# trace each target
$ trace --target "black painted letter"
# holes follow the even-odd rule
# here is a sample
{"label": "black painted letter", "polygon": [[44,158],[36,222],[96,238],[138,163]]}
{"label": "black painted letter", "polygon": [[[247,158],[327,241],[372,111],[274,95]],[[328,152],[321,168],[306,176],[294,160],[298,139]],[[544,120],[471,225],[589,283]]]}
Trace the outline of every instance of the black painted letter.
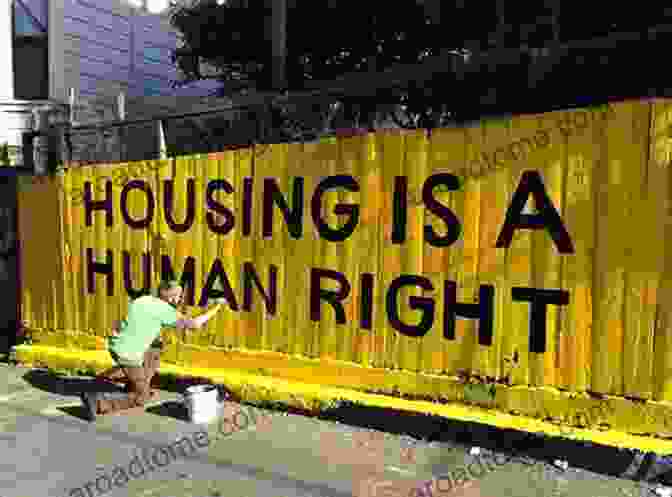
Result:
{"label": "black painted letter", "polygon": [[106,216],[106,226],[110,228],[113,224],[112,186],[111,181],[106,181],[105,187],[106,191],[105,200],[99,201],[92,201],[92,184],[89,182],[85,182],[84,204],[85,210],[85,220],[86,226],[92,226],[92,214],[94,210],[105,210]]}
{"label": "black painted letter", "polygon": [[[211,299],[226,298],[232,311],[238,311],[238,305],[232,288],[230,282],[224,269],[221,260],[218,258],[214,260],[205,285],[202,291],[199,306],[203,307],[207,306],[208,300]],[[218,276],[222,284],[223,290],[212,289]]]}
{"label": "black painted letter", "polygon": [[302,235],[303,209],[304,195],[304,179],[301,177],[294,178],[292,207],[291,211],[279,188],[277,182],[274,178],[266,178],[264,182],[263,205],[263,237],[272,237],[273,229],[273,205],[275,204],[281,209],[290,234],[295,239],[300,239]]}
{"label": "black painted letter", "polygon": [[88,291],[91,295],[95,293],[95,273],[106,275],[107,291],[107,296],[112,297],[114,296],[114,284],[113,261],[112,251],[108,249],[106,252],[106,262],[104,263],[94,261],[93,250],[92,248],[87,248],[87,273]]}
{"label": "black painted letter", "polygon": [[193,224],[195,216],[195,182],[193,178],[187,179],[187,213],[184,223],[177,223],[174,219],[173,215],[174,201],[174,180],[172,179],[163,181],[164,205],[163,205],[165,220],[172,232],[179,233],[183,233],[189,230]]}
{"label": "black painted letter", "polygon": [[459,181],[457,177],[448,173],[439,173],[431,176],[424,182],[422,193],[423,201],[429,211],[441,218],[447,225],[446,235],[442,237],[438,236],[431,225],[425,225],[424,230],[425,241],[435,247],[446,247],[452,245],[459,238],[461,231],[460,222],[451,210],[437,201],[433,195],[433,191],[436,186],[445,185],[451,191],[455,191],[459,189]]}
{"label": "black painted letter", "polygon": [[268,314],[275,315],[277,308],[277,280],[278,268],[274,265],[270,265],[269,270],[269,280],[268,293],[265,292],[263,287],[252,263],[247,262],[243,264],[244,276],[243,310],[247,311],[251,311],[252,303],[252,283],[253,281],[257,289],[261,294],[264,299]]}
{"label": "black painted letter", "polygon": [[[153,218],[155,206],[155,201],[149,185],[144,180],[132,180],[124,186],[121,193],[120,204],[123,220],[131,229],[146,229],[151,223]],[[147,211],[144,219],[139,220],[135,220],[131,218],[128,212],[127,198],[129,193],[132,189],[139,189],[145,193],[147,200]]]}
{"label": "black painted letter", "polygon": [[223,189],[227,194],[231,194],[234,190],[230,183],[223,179],[209,181],[207,188],[206,195],[206,202],[207,208],[212,210],[225,217],[226,221],[221,225],[217,224],[213,215],[210,211],[206,213],[206,221],[211,231],[218,234],[224,235],[233,229],[235,223],[235,219],[231,210],[216,201],[213,197],[214,190]]}
{"label": "black painted letter", "polygon": [[242,217],[242,226],[243,236],[250,236],[252,225],[252,214],[253,192],[253,178],[244,178],[243,182]]}
{"label": "black painted letter", "polygon": [[512,290],[512,300],[520,302],[531,302],[530,321],[530,333],[529,337],[530,345],[530,352],[543,353],[546,351],[546,307],[548,304],[561,305],[563,306],[569,304],[569,292],[564,290],[558,290],[538,289],[522,287],[514,287]]}
{"label": "black painted letter", "polygon": [[393,244],[402,244],[406,239],[408,207],[407,208],[408,198],[408,181],[406,176],[397,176],[395,179],[395,186],[393,200],[393,231],[391,237]]}
{"label": "black painted letter", "polygon": [[370,273],[363,273],[361,276],[360,309],[360,328],[370,330],[372,329],[373,311],[373,303],[374,299],[373,295],[374,275]]}
{"label": "black painted letter", "polygon": [[[349,283],[343,274],[336,271],[316,268],[311,268],[311,275],[310,298],[310,315],[312,321],[320,321],[321,317],[320,301],[324,300],[332,305],[336,313],[336,322],[339,324],[346,324],[346,319],[345,310],[341,302],[349,296],[351,288]],[[340,289],[336,291],[330,290],[325,290],[320,287],[320,279],[327,278],[335,280],[340,284]]]}
{"label": "black painted letter", "polygon": [[[508,248],[511,243],[515,229],[530,229],[537,230],[547,228],[559,252],[570,254],[575,252],[569,235],[557,211],[551,202],[546,192],[540,174],[536,171],[525,171],[523,175],[506,214],[505,223],[500,233],[495,246],[499,248]],[[536,206],[540,214],[529,215],[522,213],[531,192]]]}
{"label": "black painted letter", "polygon": [[426,278],[415,275],[402,275],[392,281],[386,296],[386,307],[388,319],[392,327],[402,334],[412,337],[420,337],[425,335],[431,328],[434,321],[435,305],[433,298],[413,296],[409,297],[409,308],[416,310],[422,310],[422,317],[419,324],[415,325],[411,325],[401,322],[399,315],[397,301],[399,291],[402,287],[409,286],[416,286],[426,291],[430,291],[434,290],[432,283]]}
{"label": "black painted letter", "polygon": [[359,186],[353,177],[348,175],[339,175],[326,178],[317,186],[312,198],[312,217],[321,237],[326,240],[336,242],[345,240],[354,232],[359,220],[359,206],[350,204],[339,204],[334,207],[334,213],[341,215],[346,214],[350,216],[349,220],[344,226],[337,230],[330,228],[323,220],[321,216],[322,198],[323,194],[328,190],[339,187],[344,188],[352,192],[360,192]]}
{"label": "black painted letter", "polygon": [[142,253],[143,285],[143,289],[137,290],[133,287],[131,265],[131,257],[129,251],[124,250],[122,253],[123,265],[123,275],[125,290],[131,299],[135,299],[143,295],[149,294],[151,287],[151,257],[149,253],[145,252]]}
{"label": "black painted letter", "polygon": [[456,317],[479,320],[478,332],[480,345],[487,346],[492,345],[493,334],[494,308],[494,287],[491,285],[481,285],[479,292],[479,302],[475,304],[471,304],[457,303],[457,286],[455,282],[451,281],[444,281],[444,338],[451,340],[455,339],[455,324]]}
{"label": "black painted letter", "polygon": [[[185,303],[190,306],[195,305],[195,259],[189,255],[185,261],[183,271],[180,279],[180,283],[185,293]],[[161,278],[164,280],[172,280],[176,279],[171,263],[170,256],[164,254],[161,258]]]}

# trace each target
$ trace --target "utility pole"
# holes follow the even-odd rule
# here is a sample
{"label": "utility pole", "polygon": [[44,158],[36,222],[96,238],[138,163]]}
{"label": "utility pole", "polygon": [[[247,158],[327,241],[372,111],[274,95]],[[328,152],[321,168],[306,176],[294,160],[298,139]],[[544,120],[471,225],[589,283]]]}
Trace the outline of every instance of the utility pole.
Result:
{"label": "utility pole", "polygon": [[[119,126],[117,130],[117,134],[119,147],[119,160],[122,162],[128,159],[126,137],[127,135],[125,127]],[[117,97],[116,108],[116,112],[115,112],[117,120],[122,121],[126,121],[126,106],[125,104],[126,100],[124,92],[120,92]]]}
{"label": "utility pole", "polygon": [[0,99],[10,100],[14,99],[14,81],[13,58],[13,41],[12,6],[13,2],[9,0],[0,0],[0,59],[2,66],[0,72]]}
{"label": "utility pole", "polygon": [[268,0],[271,5],[271,24],[270,31],[272,63],[272,69],[271,74],[273,90],[281,90],[286,88],[286,50],[287,28],[287,0]]}
{"label": "utility pole", "polygon": [[434,24],[439,25],[441,22],[441,0],[415,0],[419,3],[423,5],[427,14],[430,18]]}

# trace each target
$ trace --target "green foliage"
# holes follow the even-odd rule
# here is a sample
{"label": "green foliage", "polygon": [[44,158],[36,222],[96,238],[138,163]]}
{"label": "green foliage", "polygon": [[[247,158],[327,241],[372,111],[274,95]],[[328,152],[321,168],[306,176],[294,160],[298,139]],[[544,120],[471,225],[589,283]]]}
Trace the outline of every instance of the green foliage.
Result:
{"label": "green foliage", "polygon": [[[329,80],[347,72],[375,68],[383,68],[395,63],[410,63],[422,61],[434,49],[442,48],[442,39],[437,26],[431,24],[423,6],[414,0],[399,0],[391,9],[387,3],[374,0],[363,2],[351,0],[327,1],[297,0],[290,3],[287,19],[287,73],[289,89],[297,89],[310,80]],[[218,70],[218,76],[223,81],[230,82],[233,89],[266,88],[270,73],[270,44],[263,42],[267,25],[263,20],[270,18],[270,12],[263,2],[253,1],[246,7],[239,7],[233,2],[221,6],[211,1],[201,1],[190,7],[175,8],[170,21],[183,35],[184,46],[175,52],[174,60],[188,77],[198,80],[201,75],[194,57],[199,57]]]}
{"label": "green foliage", "polygon": [[56,376],[71,377],[87,377],[96,376],[97,372],[95,368],[91,366],[80,367],[66,368],[56,368],[47,366],[46,368],[49,373]]}
{"label": "green foliage", "polygon": [[[577,49],[577,54],[553,49],[559,45],[608,36],[615,32],[643,33],[648,28],[663,25],[672,19],[672,10],[659,2],[637,8],[635,13],[625,4],[621,7],[615,4],[587,22],[583,4],[552,0],[548,2],[507,2],[505,10],[497,2],[442,2],[438,0],[400,0],[396,2],[340,0],[288,0],[287,30],[287,90],[302,90],[310,81],[328,81],[347,73],[359,71],[379,72],[396,63],[416,63],[445,49],[472,62],[464,72],[450,70],[451,60],[446,57],[446,74],[434,73],[432,80],[377,92],[374,98],[343,98],[343,124],[337,127],[367,127],[376,111],[387,113],[398,125],[408,128],[427,128],[474,121],[488,113],[535,113],[585,105],[611,97],[624,98],[663,96],[665,85],[645,78],[621,78],[623,71],[645,72],[645,59],[631,54],[646,52],[649,59],[664,58],[672,33],[658,33],[655,40],[633,39],[612,49],[597,51]],[[215,0],[197,0],[186,7],[174,6],[171,23],[183,36],[183,43],[174,55],[174,61],[186,76],[185,82],[207,78],[223,81],[221,95],[232,95],[240,91],[270,89],[271,72],[270,0],[228,0],[221,5]],[[521,48],[516,57],[500,56],[496,48]],[[528,47],[550,47],[550,58],[531,52]],[[472,56],[492,52],[496,54],[486,62]],[[202,75],[199,60],[213,70]],[[580,84],[572,84],[572,75],[581,74]]]}
{"label": "green foliage", "polygon": [[8,143],[3,143],[5,144],[0,144],[0,166],[11,166],[10,162],[9,147]]}
{"label": "green foliage", "polygon": [[464,397],[465,401],[477,404],[491,404],[495,398],[495,386],[493,385],[478,383],[464,385]]}
{"label": "green foliage", "polygon": [[[289,2],[287,24],[286,91],[300,91],[313,81],[329,81],[347,73],[363,71],[380,71],[393,65],[418,63],[453,44],[458,49],[463,42],[432,22],[424,6],[415,0],[398,0],[391,9],[389,3],[375,0],[365,2],[350,0],[294,0]],[[184,82],[207,78],[222,81],[220,96],[230,96],[251,90],[271,91],[271,48],[267,33],[270,14],[263,1],[251,0],[246,7],[240,7],[234,0],[220,6],[212,0],[202,0],[192,6],[175,8],[171,15],[171,24],[183,35],[182,46],[174,52],[173,60],[184,75]],[[339,128],[371,128],[379,112],[385,112],[403,128],[436,127],[451,116],[444,105],[446,84],[444,76],[437,74],[431,83],[403,89],[378,90],[375,99],[359,97],[339,97],[336,123]],[[273,128],[282,130],[281,135],[315,139],[314,125],[307,126],[305,115],[293,120],[282,105],[272,111]],[[205,76],[201,71],[201,62],[215,70]],[[326,112],[317,105],[311,112],[318,114]]]}

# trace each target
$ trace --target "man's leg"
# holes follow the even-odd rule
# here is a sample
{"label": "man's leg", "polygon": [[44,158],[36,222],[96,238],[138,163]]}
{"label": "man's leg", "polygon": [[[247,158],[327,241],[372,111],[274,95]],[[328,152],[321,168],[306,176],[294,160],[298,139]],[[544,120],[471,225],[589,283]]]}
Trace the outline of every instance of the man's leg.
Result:
{"label": "man's leg", "polygon": [[117,365],[111,368],[96,376],[97,380],[106,381],[114,383],[120,383],[126,381],[126,376],[121,367]]}
{"label": "man's leg", "polygon": [[[161,351],[162,351],[161,346],[155,347],[154,344],[144,353],[143,367],[147,368],[150,375],[150,382],[156,372],[159,368]],[[117,365],[97,375],[98,379],[115,382],[126,382],[126,376],[121,366]]]}
{"label": "man's leg", "polygon": [[150,348],[145,355],[144,365],[148,382],[151,386],[153,380],[159,368],[160,364],[161,349],[154,348]]}
{"label": "man's leg", "polygon": [[[151,389],[152,380],[159,368],[161,349],[150,348],[145,352],[143,366],[147,380],[150,385],[150,397],[154,399],[159,393]],[[126,382],[125,389],[126,393],[130,391],[129,384]],[[128,382],[128,381],[122,369],[121,373],[125,381]]]}
{"label": "man's leg", "polygon": [[145,367],[124,367],[124,371],[129,382],[129,394],[123,394],[107,395],[96,400],[96,408],[97,414],[109,414],[136,407],[142,407],[149,398],[150,392],[149,382],[147,380]]}
{"label": "man's leg", "polygon": [[160,336],[152,342],[152,343],[145,357],[145,367],[148,368],[148,377],[151,386],[152,381],[156,374],[159,368],[160,362],[160,358],[163,347],[163,342]]}
{"label": "man's leg", "polygon": [[110,352],[111,356],[116,365],[113,367],[96,376],[97,381],[117,383],[126,381],[126,376],[124,372],[122,367],[118,363],[118,357],[111,350]]}

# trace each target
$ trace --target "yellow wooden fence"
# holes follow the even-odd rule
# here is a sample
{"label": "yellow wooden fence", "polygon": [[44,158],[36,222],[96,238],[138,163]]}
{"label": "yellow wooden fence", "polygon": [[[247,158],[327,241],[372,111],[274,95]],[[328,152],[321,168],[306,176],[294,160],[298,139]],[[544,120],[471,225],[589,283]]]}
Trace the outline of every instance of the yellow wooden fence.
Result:
{"label": "yellow wooden fence", "polygon": [[[143,258],[150,264],[152,287],[160,280],[162,260],[170,262],[178,279],[192,256],[195,273],[195,304],[200,300],[208,275],[221,269],[215,289],[230,285],[236,300],[205,329],[189,338],[198,345],[284,352],[312,358],[334,358],[370,367],[498,379],[508,377],[513,385],[544,386],[672,401],[672,248],[671,200],[672,105],[667,101],[627,103],[488,122],[473,127],[428,131],[389,131],[303,144],[280,144],[169,160],[72,168],[54,179],[24,185],[19,196],[23,317],[32,329],[76,331],[105,336],[112,320],[123,317],[129,300],[124,284],[124,253],[129,254],[131,284],[135,289],[143,287]],[[510,247],[495,247],[522,177],[533,179],[536,172],[571,241],[571,253],[560,253],[550,227],[514,230]],[[479,320],[458,318],[454,339],[445,338],[446,281],[456,283],[458,303],[476,304],[481,284],[494,287],[492,344],[479,344]],[[358,205],[358,223],[351,236],[340,242],[320,238],[313,217],[314,196],[318,183],[337,175],[352,176],[360,191],[335,188],[325,192],[319,210],[332,230],[347,224],[352,214],[334,212],[336,205]],[[545,352],[530,351],[530,303],[513,299],[514,287],[568,292],[568,305],[547,305]],[[323,298],[320,303],[321,320],[311,320],[311,270],[342,272],[351,289],[344,301],[345,324],[337,324],[334,308]],[[293,238],[280,208],[273,204],[272,237],[263,237],[265,179],[274,179],[291,210],[295,178],[303,178],[301,238]],[[433,325],[423,337],[408,336],[394,329],[388,318],[390,285],[401,275],[417,276],[434,288],[401,287],[397,301],[400,322],[416,327],[426,311],[411,308],[409,298],[424,296],[416,305],[433,306]],[[433,174],[450,173],[459,180],[459,189],[439,185],[428,195],[453,212],[460,224],[459,240],[448,246],[434,246],[426,240],[427,225],[440,237],[447,234],[447,224],[423,197],[423,185]],[[213,232],[207,220],[221,227],[231,217],[208,208],[206,187],[218,178],[231,184],[232,194],[216,187],[211,197],[232,213],[234,226],[226,235]],[[187,221],[188,180],[193,180],[193,221],[185,232],[171,231],[166,218],[166,188],[174,188],[172,219],[177,224]],[[97,264],[111,254],[113,296],[108,296],[106,275],[95,274],[95,293],[88,293],[88,249]],[[150,196],[154,215],[147,228],[132,229],[122,217],[122,188],[130,180],[142,180],[126,193],[130,222],[146,218]],[[91,225],[86,224],[85,184],[91,184],[92,200],[100,203],[111,192],[111,226],[106,226],[106,210],[93,209]],[[267,292],[274,273],[277,278],[277,311],[271,316],[251,274]],[[252,186],[251,233],[245,234],[246,203],[244,193],[246,178]],[[540,216],[531,194],[522,215]],[[320,282],[323,289],[338,290],[338,282],[325,276]],[[407,198],[405,210],[393,207],[395,196]],[[249,309],[244,298],[246,281],[253,298]],[[398,176],[407,179],[407,195],[403,194]],[[406,238],[401,244],[393,240],[394,231]],[[371,330],[365,328],[371,306]],[[371,290],[374,299],[361,298]]]}

